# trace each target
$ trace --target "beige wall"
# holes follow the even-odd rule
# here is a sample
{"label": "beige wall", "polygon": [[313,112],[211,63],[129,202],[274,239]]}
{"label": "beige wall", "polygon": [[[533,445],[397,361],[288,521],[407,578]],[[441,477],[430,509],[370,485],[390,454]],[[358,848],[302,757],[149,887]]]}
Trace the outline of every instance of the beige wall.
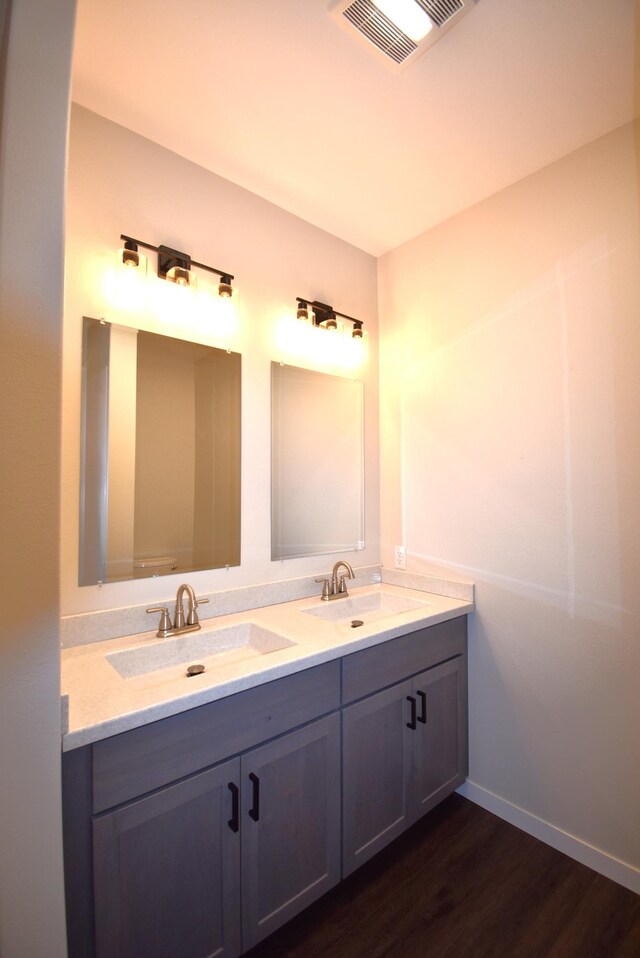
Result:
{"label": "beige wall", "polygon": [[[238,330],[227,343],[242,354],[242,554],[240,567],[189,574],[197,593],[327,571],[333,560],[314,557],[273,563],[270,559],[270,363],[274,359],[345,375],[345,368],[298,352],[284,322],[295,313],[295,296],[308,295],[364,320],[369,335],[369,363],[352,373],[365,382],[366,549],[347,557],[362,566],[379,560],[377,305],[376,259],[153,143],[77,106],[72,111],[67,216],[65,335],[64,344],[62,550],[62,602],[64,614],[168,599],[180,581],[178,577],[109,584],[103,587],[77,587],[80,405],[81,316],[96,316],[221,346],[211,326],[176,309],[161,320],[151,308],[128,312],[115,307],[104,291],[104,278],[112,268],[121,232],[184,249],[199,261],[234,272],[240,293]],[[156,258],[150,253],[148,279],[163,294],[180,291],[154,278]],[[167,434],[167,448],[172,456],[174,437]],[[198,273],[199,287],[207,282],[206,274]]]}
{"label": "beige wall", "polygon": [[172,555],[181,569],[190,568],[193,562],[195,460],[195,360],[199,347],[179,342],[175,352],[167,353],[167,339],[144,338],[139,334],[137,367],[138,383],[135,456],[135,527],[133,557]]}
{"label": "beige wall", "polygon": [[640,322],[637,130],[625,126],[384,256],[380,262],[383,562],[390,565],[392,544],[406,542],[410,571],[452,571],[477,581],[477,610],[470,637],[470,722],[472,795],[508,815],[514,806],[632,866],[625,878],[640,889],[640,805],[640,644],[640,499]]}
{"label": "beige wall", "polygon": [[6,8],[11,14],[0,57],[0,448],[0,517],[3,597],[0,636],[0,952],[4,958],[62,958],[66,954],[63,895],[60,791],[59,639],[58,632],[60,393],[64,185],[69,79],[74,8],[72,0],[44,4],[38,0],[18,0],[0,7],[0,32]]}
{"label": "beige wall", "polygon": [[194,566],[202,568],[213,568],[225,565],[238,565],[240,561],[240,534],[241,528],[240,505],[240,447],[241,443],[240,394],[241,357],[235,353],[227,353],[220,350],[197,362],[195,372],[195,428],[200,439],[195,445],[195,473],[194,512],[192,517]]}

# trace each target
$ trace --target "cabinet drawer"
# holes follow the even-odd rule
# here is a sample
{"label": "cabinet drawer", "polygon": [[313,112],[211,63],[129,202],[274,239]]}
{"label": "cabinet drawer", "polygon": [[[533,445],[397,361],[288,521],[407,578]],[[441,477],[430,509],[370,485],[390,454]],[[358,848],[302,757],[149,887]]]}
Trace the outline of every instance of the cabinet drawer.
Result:
{"label": "cabinet drawer", "polygon": [[100,812],[214,764],[338,708],[340,704],[339,660],[335,661],[283,678],[96,743],[93,747],[93,812]]}
{"label": "cabinet drawer", "polygon": [[466,653],[466,615],[407,634],[376,646],[344,657],[342,661],[342,698],[344,704],[354,701],[455,656]]}

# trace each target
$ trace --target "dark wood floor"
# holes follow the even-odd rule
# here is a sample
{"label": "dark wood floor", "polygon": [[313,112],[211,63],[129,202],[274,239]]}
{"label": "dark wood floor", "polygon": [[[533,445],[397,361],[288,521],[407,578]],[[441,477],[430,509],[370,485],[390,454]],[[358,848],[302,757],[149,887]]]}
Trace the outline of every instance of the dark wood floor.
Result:
{"label": "dark wood floor", "polygon": [[640,897],[581,865],[457,795],[453,795],[396,842],[292,922],[248,953],[251,958],[478,958],[640,958]]}

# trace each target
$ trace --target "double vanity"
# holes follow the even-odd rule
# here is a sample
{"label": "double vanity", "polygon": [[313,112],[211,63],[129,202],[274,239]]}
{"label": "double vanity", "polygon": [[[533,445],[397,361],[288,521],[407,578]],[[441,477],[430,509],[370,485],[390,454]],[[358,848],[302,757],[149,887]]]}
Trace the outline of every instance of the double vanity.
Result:
{"label": "double vanity", "polygon": [[466,671],[466,615],[473,610],[473,601],[385,584],[360,587],[334,601],[306,598],[203,620],[199,630],[159,637],[155,631],[67,648],[62,655],[63,692],[69,695],[69,726],[62,739],[69,958],[198,958],[239,956],[338,883],[462,783],[467,771]]}
{"label": "double vanity", "polygon": [[[473,609],[473,587],[378,566],[377,368],[341,367],[333,359],[334,332],[296,321],[296,332],[311,332],[314,345],[303,368],[286,363],[290,342],[263,362],[267,341],[248,346],[248,358],[218,344],[208,324],[169,323],[148,303],[139,310],[108,310],[113,316],[69,318],[68,342],[82,340],[82,369],[74,379],[81,437],[78,476],[70,464],[68,479],[79,491],[77,582],[67,581],[62,624],[62,769],[68,945],[70,958],[232,958],[243,954],[363,864],[458,786],[467,772],[466,617]],[[338,561],[327,577],[284,578],[290,560],[291,575],[343,554],[355,562]],[[195,581],[230,585],[225,591],[198,596],[189,583]],[[147,595],[155,605],[126,606],[129,597]],[[75,569],[75,555],[67,542],[64,568]],[[132,250],[123,250],[122,264],[135,265]],[[149,588],[129,581],[155,577]],[[252,500],[252,510],[241,516],[241,503]],[[270,414],[270,451],[264,446]],[[243,416],[251,426],[243,437]]]}

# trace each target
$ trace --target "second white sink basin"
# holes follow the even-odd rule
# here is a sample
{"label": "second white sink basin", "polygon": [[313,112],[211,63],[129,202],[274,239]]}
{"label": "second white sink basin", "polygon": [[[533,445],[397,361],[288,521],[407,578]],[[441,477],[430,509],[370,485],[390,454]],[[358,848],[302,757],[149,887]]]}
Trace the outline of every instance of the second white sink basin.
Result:
{"label": "second white sink basin", "polygon": [[360,596],[354,596],[327,601],[320,600],[317,605],[303,610],[305,613],[329,622],[340,624],[350,624],[354,620],[361,620],[365,624],[390,616],[426,608],[434,603],[419,600],[382,591]]}
{"label": "second white sink basin", "polygon": [[205,630],[165,639],[159,639],[151,644],[109,654],[105,657],[110,664],[125,679],[142,676],[175,666],[177,674],[186,674],[186,668],[191,665],[203,665],[205,673],[210,668],[239,662],[290,647],[296,643],[255,623],[248,622],[223,628]]}

